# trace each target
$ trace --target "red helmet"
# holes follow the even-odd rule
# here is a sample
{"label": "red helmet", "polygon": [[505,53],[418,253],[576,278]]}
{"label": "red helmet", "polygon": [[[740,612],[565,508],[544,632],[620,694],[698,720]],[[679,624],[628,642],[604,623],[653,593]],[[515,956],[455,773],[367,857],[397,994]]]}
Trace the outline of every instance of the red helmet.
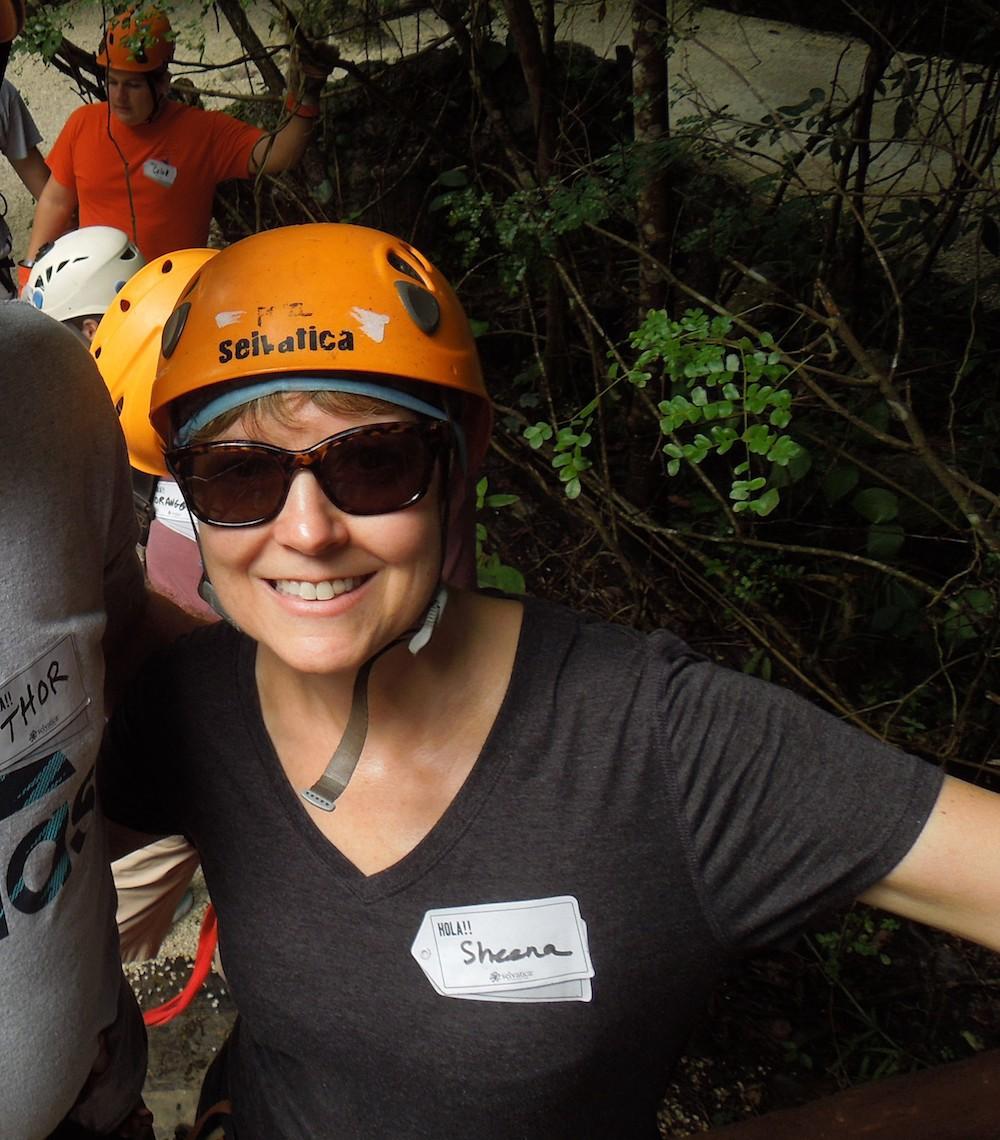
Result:
{"label": "red helmet", "polygon": [[159,9],[138,7],[127,10],[112,17],[105,30],[104,39],[96,57],[97,62],[101,67],[124,71],[143,73],[157,71],[167,66],[173,58],[174,47],[169,20]]}

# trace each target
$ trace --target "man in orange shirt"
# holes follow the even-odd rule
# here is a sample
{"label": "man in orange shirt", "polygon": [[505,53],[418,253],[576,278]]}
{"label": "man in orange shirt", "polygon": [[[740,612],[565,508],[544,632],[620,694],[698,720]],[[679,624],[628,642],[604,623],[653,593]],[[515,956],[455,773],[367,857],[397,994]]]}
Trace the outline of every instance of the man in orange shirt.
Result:
{"label": "man in orange shirt", "polygon": [[174,50],[169,21],[162,13],[149,8],[128,10],[110,20],[96,61],[106,69],[107,102],[81,106],[71,115],[47,158],[52,175],[38,201],[21,284],[41,247],[76,225],[111,225],[127,231],[148,261],[181,248],[206,246],[215,186],[221,181],[283,171],[294,166],[302,155],[319,111],[319,95],[336,58],[332,49],[300,62],[304,77],[300,92],[287,96],[285,122],[272,134],[222,113],[193,108],[169,99],[169,66]]}

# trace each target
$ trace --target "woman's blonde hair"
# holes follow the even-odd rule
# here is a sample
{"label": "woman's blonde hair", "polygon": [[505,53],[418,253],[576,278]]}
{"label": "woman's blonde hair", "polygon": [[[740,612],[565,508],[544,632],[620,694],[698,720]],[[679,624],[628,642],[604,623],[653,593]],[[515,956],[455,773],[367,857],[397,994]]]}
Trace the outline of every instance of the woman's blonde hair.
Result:
{"label": "woman's blonde hair", "polygon": [[385,416],[392,419],[398,418],[401,409],[398,405],[367,395],[334,391],[310,392],[271,392],[222,413],[195,432],[190,442],[202,442],[214,439],[236,423],[243,422],[251,432],[259,431],[265,419],[274,420],[282,427],[291,428],[295,426],[297,417],[306,402],[314,403],[322,411],[329,414],[351,416]]}

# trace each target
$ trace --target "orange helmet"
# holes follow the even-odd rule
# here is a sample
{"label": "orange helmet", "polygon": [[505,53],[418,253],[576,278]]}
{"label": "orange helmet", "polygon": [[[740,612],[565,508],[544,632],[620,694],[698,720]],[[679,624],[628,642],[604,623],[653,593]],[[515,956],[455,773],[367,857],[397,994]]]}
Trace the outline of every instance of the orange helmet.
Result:
{"label": "orange helmet", "polygon": [[171,26],[166,16],[154,7],[134,7],[114,16],[109,20],[96,60],[99,66],[117,70],[143,73],[156,71],[167,66],[174,56],[174,41],[170,38]]}
{"label": "orange helmet", "polygon": [[219,252],[211,249],[187,249],[161,257],[147,264],[127,281],[108,308],[91,343],[91,351],[118,411],[132,467],[151,475],[166,476],[161,444],[149,421],[150,394],[156,373],[162,329],[182,291],[196,271]]}
{"label": "orange helmet", "polygon": [[461,305],[445,278],[410,244],[377,230],[338,223],[316,223],[284,227],[253,235],[233,244],[195,274],[164,330],[162,353],[149,411],[154,425],[165,439],[170,436],[168,408],[178,398],[220,385],[285,377],[282,387],[294,390],[295,378],[331,375],[391,383],[393,378],[422,382],[460,394],[453,417],[465,434],[468,468],[474,470],[482,460],[488,440],[491,416],[476,345]]}
{"label": "orange helmet", "polygon": [[0,45],[12,42],[23,28],[25,20],[25,6],[22,0],[0,0]]}

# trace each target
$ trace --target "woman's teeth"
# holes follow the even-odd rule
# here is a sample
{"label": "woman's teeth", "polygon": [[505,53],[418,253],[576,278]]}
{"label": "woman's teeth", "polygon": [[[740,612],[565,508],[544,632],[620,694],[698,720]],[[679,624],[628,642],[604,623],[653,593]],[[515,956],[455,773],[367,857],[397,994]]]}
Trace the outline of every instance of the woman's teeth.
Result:
{"label": "woman's teeth", "polygon": [[355,577],[351,578],[335,579],[317,582],[290,580],[276,580],[274,584],[277,591],[282,594],[308,600],[329,600],[339,595],[356,589],[362,582],[362,578]]}

